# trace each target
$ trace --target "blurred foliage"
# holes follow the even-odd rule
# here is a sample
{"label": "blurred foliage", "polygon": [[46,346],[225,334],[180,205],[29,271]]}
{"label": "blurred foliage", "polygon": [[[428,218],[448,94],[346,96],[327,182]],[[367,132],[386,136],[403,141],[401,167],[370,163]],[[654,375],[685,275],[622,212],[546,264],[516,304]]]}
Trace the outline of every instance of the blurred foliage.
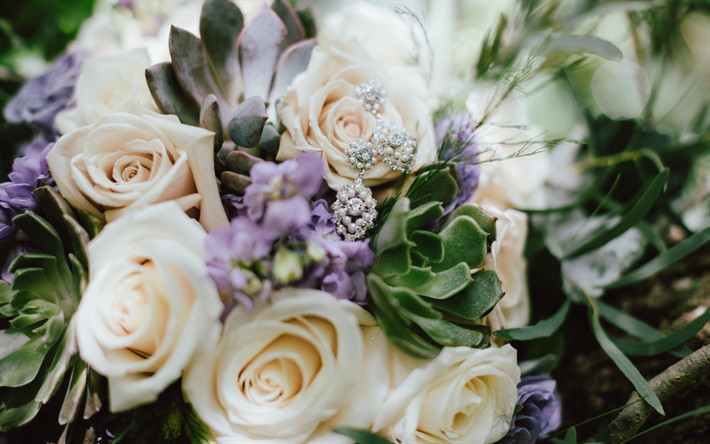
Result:
{"label": "blurred foliage", "polygon": [[[26,80],[25,76],[28,71],[32,71],[30,65],[40,67],[58,57],[75,37],[81,23],[91,15],[96,0],[48,1],[44,0],[27,0],[23,1],[4,1],[0,10],[0,110],[4,109],[5,105],[16,93]],[[13,158],[18,148],[32,137],[32,132],[27,128],[9,125],[0,112],[0,170],[0,178],[4,181],[11,168]]]}

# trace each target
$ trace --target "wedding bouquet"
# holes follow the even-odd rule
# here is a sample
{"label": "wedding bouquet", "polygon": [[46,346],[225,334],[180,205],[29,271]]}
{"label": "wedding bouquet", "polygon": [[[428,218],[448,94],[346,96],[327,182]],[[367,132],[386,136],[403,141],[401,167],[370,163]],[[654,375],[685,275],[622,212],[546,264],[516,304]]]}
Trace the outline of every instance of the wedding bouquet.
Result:
{"label": "wedding bouquet", "polygon": [[[643,256],[639,229],[627,230],[643,219],[668,179],[668,170],[647,151],[638,154],[657,163],[638,199],[629,201],[636,219],[561,213],[546,208],[579,192],[587,177],[551,174],[557,158],[543,149],[561,146],[574,153],[589,134],[575,128],[559,137],[541,136],[519,118],[515,127],[493,121],[506,113],[520,82],[593,59],[618,59],[617,46],[591,35],[507,35],[515,28],[502,19],[483,40],[475,69],[482,82],[463,101],[436,95],[444,81],[426,28],[412,10],[382,11],[367,4],[334,11],[322,22],[309,9],[280,0],[258,6],[226,0],[207,0],[202,4],[186,3],[183,28],[152,10],[153,35],[127,45],[133,20],[111,38],[121,50],[103,50],[97,41],[102,16],[91,17],[74,45],[43,74],[30,80],[4,110],[7,121],[31,124],[36,138],[19,152],[8,181],[0,186],[0,238],[5,257],[0,293],[0,432],[21,433],[33,424],[47,424],[60,442],[424,442],[531,443],[561,427],[562,406],[548,359],[520,363],[511,342],[549,337],[560,328],[572,303],[589,304],[598,341],[650,405],[660,411],[660,400],[601,329],[597,309],[607,320],[611,309],[594,299],[606,287],[626,285],[622,274]],[[568,297],[555,314],[532,325],[525,250],[530,226],[558,256]],[[520,13],[532,30],[557,6],[523,2]],[[663,351],[676,350],[710,318],[707,312],[681,335],[667,335]],[[611,255],[623,263],[599,274],[598,262]],[[111,12],[141,17],[140,5],[118,6]],[[625,236],[634,245],[622,254],[614,242]],[[573,241],[555,247],[555,233]],[[706,243],[706,229],[693,242]],[[533,47],[519,43],[536,36]]]}

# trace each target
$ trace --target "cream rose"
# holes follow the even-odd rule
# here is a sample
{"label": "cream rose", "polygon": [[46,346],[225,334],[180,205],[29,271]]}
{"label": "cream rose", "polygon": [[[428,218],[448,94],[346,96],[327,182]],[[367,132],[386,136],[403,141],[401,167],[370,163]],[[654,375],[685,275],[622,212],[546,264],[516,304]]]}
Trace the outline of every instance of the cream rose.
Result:
{"label": "cream rose", "polygon": [[76,107],[62,112],[57,115],[55,123],[60,133],[64,134],[95,122],[104,114],[116,112],[129,112],[135,114],[141,114],[147,111],[158,112],[145,78],[145,69],[151,65],[147,51],[143,49],[137,49],[121,55],[104,57],[94,57],[84,62],[81,72],[77,80],[75,91]]}
{"label": "cream rose", "polygon": [[63,197],[74,206],[110,221],[125,211],[143,207],[161,201],[176,200],[184,211],[195,213],[199,210],[199,220],[207,230],[229,224],[221,203],[214,174],[213,155],[213,133],[204,129],[181,124],[177,117],[154,114],[135,115],[124,112],[104,115],[95,124],[81,128],[61,137],[53,147],[47,157],[47,162]]}
{"label": "cream rose", "polygon": [[491,253],[487,259],[486,268],[495,270],[501,282],[501,287],[505,294],[503,298],[496,304],[492,312],[483,318],[483,323],[490,326],[493,331],[501,329],[524,327],[528,323],[530,310],[529,293],[527,279],[527,262],[524,255],[524,251],[527,234],[527,215],[517,210],[509,209],[502,211],[492,206],[483,206],[484,210],[497,218],[496,225],[497,236],[491,247]]}
{"label": "cream rose", "polygon": [[392,372],[400,383],[389,393],[375,420],[372,428],[395,442],[421,443],[459,442],[473,444],[494,443],[506,434],[513,416],[517,398],[517,387],[520,377],[516,351],[510,344],[500,348],[474,349],[466,347],[444,348],[436,358],[430,361],[421,361],[396,352]]}
{"label": "cream rose", "polygon": [[187,217],[174,202],[166,202],[124,216],[107,225],[87,246],[91,278],[75,315],[77,341],[81,357],[95,370],[108,378],[111,411],[121,411],[152,401],[171,383],[179,378],[196,350],[212,347],[218,340],[220,315],[223,307],[214,284],[208,275],[204,242],[207,233],[197,222]]}
{"label": "cream rose", "polygon": [[197,358],[186,372],[183,382],[183,392],[198,414],[221,443],[272,442],[336,442],[349,440],[330,432],[335,425],[369,428],[388,388],[387,365],[389,358],[386,340],[373,319],[364,309],[348,301],[336,299],[324,292],[304,289],[285,289],[272,295],[272,303],[257,308],[252,312],[237,307],[228,317],[220,344]]}
{"label": "cream rose", "polygon": [[[387,122],[403,126],[416,140],[417,149],[412,166],[412,171],[433,161],[436,154],[431,118],[425,101],[427,90],[421,73],[414,67],[380,67],[355,43],[338,41],[322,34],[317,47],[313,50],[307,70],[296,78],[278,106],[278,114],[286,129],[282,136],[277,159],[282,160],[295,157],[302,151],[323,152],[325,178],[331,188],[338,188],[354,180],[358,172],[348,163],[345,152],[350,143],[360,139],[369,140],[376,126],[376,119],[371,113],[367,112],[357,98],[355,88],[363,82],[372,81],[380,83],[387,92],[382,118]],[[374,186],[398,179],[402,173],[394,171],[382,161],[378,162],[364,174],[365,186]]]}

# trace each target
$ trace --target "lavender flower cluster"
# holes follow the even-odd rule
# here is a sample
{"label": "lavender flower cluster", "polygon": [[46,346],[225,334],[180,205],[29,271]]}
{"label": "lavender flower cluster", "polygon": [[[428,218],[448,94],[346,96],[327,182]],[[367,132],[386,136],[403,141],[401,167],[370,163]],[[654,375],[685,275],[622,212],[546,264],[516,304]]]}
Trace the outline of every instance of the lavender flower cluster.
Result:
{"label": "lavender flower cluster", "polygon": [[366,297],[365,275],[375,257],[368,245],[368,241],[345,242],[336,234],[334,221],[325,200],[314,200],[323,182],[321,157],[314,153],[306,153],[297,158],[280,163],[260,162],[254,165],[250,172],[252,182],[246,189],[243,199],[231,199],[233,217],[229,228],[213,230],[207,237],[206,246],[209,255],[208,270],[220,293],[226,301],[252,308],[255,300],[266,300],[271,289],[285,285],[320,289],[340,298],[364,304]]}
{"label": "lavender flower cluster", "polygon": [[439,160],[454,163],[457,176],[458,190],[453,202],[447,206],[446,213],[465,203],[469,202],[478,184],[480,173],[480,167],[478,160],[479,149],[475,143],[474,128],[471,117],[464,114],[459,114],[441,118],[435,125],[435,135],[439,151]]}

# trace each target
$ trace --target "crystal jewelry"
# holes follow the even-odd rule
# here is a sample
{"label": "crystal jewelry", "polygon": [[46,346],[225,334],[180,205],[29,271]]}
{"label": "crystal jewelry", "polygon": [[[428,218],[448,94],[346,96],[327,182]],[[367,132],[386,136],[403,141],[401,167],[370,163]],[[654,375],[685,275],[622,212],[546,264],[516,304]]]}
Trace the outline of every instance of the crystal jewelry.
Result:
{"label": "crystal jewelry", "polygon": [[353,184],[347,184],[337,193],[336,200],[331,206],[338,235],[348,241],[357,240],[366,236],[366,232],[374,226],[378,214],[376,208],[377,202],[372,196],[372,191],[362,183],[365,172],[371,169],[378,161],[377,156],[394,171],[398,171],[404,174],[408,173],[412,165],[417,148],[415,139],[402,126],[384,121],[381,112],[385,105],[387,93],[380,83],[373,81],[362,82],[355,90],[356,95],[365,110],[373,114],[377,120],[376,127],[370,140],[358,139],[350,144],[345,152],[348,163],[353,169],[357,170],[356,179]]}

